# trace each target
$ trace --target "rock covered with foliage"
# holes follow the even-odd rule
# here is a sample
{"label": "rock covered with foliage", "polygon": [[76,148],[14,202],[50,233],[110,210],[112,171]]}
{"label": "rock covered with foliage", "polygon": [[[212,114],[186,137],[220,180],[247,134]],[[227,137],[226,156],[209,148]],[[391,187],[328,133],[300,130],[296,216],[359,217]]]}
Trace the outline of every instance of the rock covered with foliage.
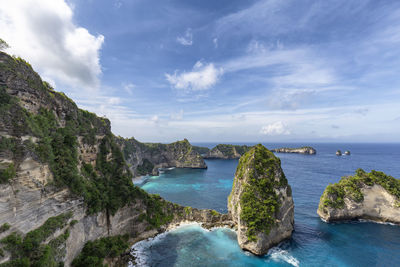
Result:
{"label": "rock covered with foliage", "polygon": [[237,227],[237,236],[240,247],[257,255],[267,254],[269,248],[290,237],[292,233],[294,225],[294,205],[292,197],[291,188],[281,168],[280,159],[260,144],[253,147],[240,158],[236,172],[231,193],[228,199],[228,208],[233,220]]}
{"label": "rock covered with foliage", "polygon": [[[156,195],[151,195],[133,185],[131,167],[127,162],[127,156],[121,144],[121,139],[112,134],[109,120],[78,108],[76,104],[64,94],[56,91],[38,75],[25,60],[0,52],[0,261],[3,266],[69,266],[87,242],[90,248],[82,252],[86,255],[90,251],[92,263],[98,264],[120,253],[126,246],[126,238],[110,238],[114,236],[127,236],[129,244],[137,240],[152,236],[167,228],[169,224],[193,218],[222,222],[220,213],[194,210],[186,215],[185,208],[166,201]],[[186,140],[181,143],[167,146],[177,156],[185,162],[185,155],[190,154],[190,145]],[[88,266],[83,257],[78,257],[73,266]]]}
{"label": "rock covered with foliage", "polygon": [[305,154],[309,154],[311,155],[316,154],[316,149],[313,148],[308,146],[304,146],[306,147],[294,148],[279,148],[270,150],[273,152],[282,153],[294,153]]}
{"label": "rock covered with foliage", "polygon": [[219,144],[209,151],[204,156],[204,158],[211,159],[235,159],[239,158],[245,153],[250,150],[251,146],[241,145],[221,144]]}
{"label": "rock covered with foliage", "polygon": [[207,168],[207,166],[199,153],[192,146],[187,139],[168,144],[156,143],[142,143],[133,138],[126,139],[122,138],[119,138],[118,142],[121,146],[126,160],[130,167],[130,169],[135,176],[139,176],[148,174],[157,175],[159,168],[167,168],[171,167],[186,168]]}
{"label": "rock covered with foliage", "polygon": [[358,169],[353,176],[344,177],[337,183],[328,185],[321,196],[319,206],[317,213],[324,221],[336,221],[364,219],[382,222],[388,222],[400,224],[400,180],[385,174],[385,173],[372,170],[369,174],[361,169]]}

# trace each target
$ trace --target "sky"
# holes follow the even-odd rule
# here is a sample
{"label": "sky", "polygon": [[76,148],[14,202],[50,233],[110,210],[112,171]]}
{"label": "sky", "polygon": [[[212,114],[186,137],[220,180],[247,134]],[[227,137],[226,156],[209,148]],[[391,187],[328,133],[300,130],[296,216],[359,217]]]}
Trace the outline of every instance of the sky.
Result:
{"label": "sky", "polygon": [[0,0],[0,37],[11,46],[5,52],[25,58],[44,79],[73,99],[80,107],[110,119],[114,134],[149,142],[170,142],[187,138],[192,142],[400,142],[400,1],[300,0],[162,0]]}

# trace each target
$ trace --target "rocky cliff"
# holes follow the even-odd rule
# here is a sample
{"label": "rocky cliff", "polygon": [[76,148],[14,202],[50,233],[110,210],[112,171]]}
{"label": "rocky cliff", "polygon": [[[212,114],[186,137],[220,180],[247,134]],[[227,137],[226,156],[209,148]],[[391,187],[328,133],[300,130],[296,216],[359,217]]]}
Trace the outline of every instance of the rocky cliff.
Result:
{"label": "rocky cliff", "polygon": [[[108,120],[78,108],[75,103],[62,93],[54,91],[48,83],[44,82],[28,63],[21,59],[0,52],[0,262],[8,266],[58,266],[62,262],[68,267],[81,250],[88,241],[97,240],[102,237],[127,234],[131,244],[136,240],[157,234],[172,223],[189,220],[196,220],[210,225],[228,223],[227,217],[214,211],[186,208],[167,202],[155,195],[150,195],[133,185],[131,171],[121,147],[121,140],[112,134]],[[204,167],[204,163],[196,153],[190,151],[190,145],[186,140],[166,146],[168,163],[184,167],[191,167],[189,161],[196,159],[196,166]],[[97,255],[90,255],[89,259],[99,263],[106,257],[117,256],[103,250],[91,250]],[[114,239],[105,239],[105,243],[114,246]],[[74,266],[87,266],[78,262]],[[155,164],[163,164],[161,158]]]}
{"label": "rocky cliff", "polygon": [[[92,113],[79,109],[74,102],[62,93],[56,91],[47,83],[43,81],[26,61],[0,52],[0,264],[7,266],[98,266],[105,262],[115,265],[120,264],[112,259],[117,257],[133,243],[139,240],[156,235],[174,225],[187,221],[202,222],[204,227],[224,226],[237,227],[240,246],[257,254],[265,253],[268,247],[291,235],[293,220],[293,204],[291,200],[290,189],[280,167],[279,159],[261,146],[240,161],[230,203],[230,209],[236,217],[211,210],[200,210],[167,202],[157,195],[151,195],[132,184],[133,172],[137,175],[153,172],[159,167],[206,167],[200,156],[186,140],[168,144],[143,144],[133,139],[123,139],[112,135],[109,121]],[[257,211],[255,218],[251,210]],[[236,153],[242,153],[235,148]]]}
{"label": "rocky cliff", "polygon": [[220,144],[219,144],[209,151],[204,155],[204,158],[209,159],[236,159],[241,157],[244,153],[248,151],[251,147],[245,145],[239,146],[241,145]]}
{"label": "rocky cliff", "polygon": [[206,164],[201,156],[186,139],[169,144],[153,143],[142,143],[133,138],[125,139],[121,138],[117,141],[121,145],[126,160],[130,167],[131,172],[136,176],[139,176],[148,174],[157,175],[159,168],[167,168],[171,167],[186,168],[207,168]]}
{"label": "rocky cliff", "polygon": [[303,147],[299,148],[279,148],[270,150],[273,152],[282,153],[291,153],[308,154],[316,154],[316,150],[314,148],[310,147]]}
{"label": "rocky cliff", "polygon": [[325,221],[335,221],[365,219],[381,222],[388,222],[400,224],[400,180],[387,175],[381,172],[373,171],[367,173],[359,168],[354,176],[343,177],[338,183],[328,185],[322,194],[317,212],[320,217]]}
{"label": "rocky cliff", "polygon": [[240,247],[253,253],[259,255],[267,253],[269,248],[290,237],[292,233],[294,225],[294,205],[291,192],[291,188],[281,168],[279,158],[275,157],[273,153],[260,144],[253,147],[240,158],[236,172],[231,193],[228,199],[228,208],[237,227],[237,236]]}

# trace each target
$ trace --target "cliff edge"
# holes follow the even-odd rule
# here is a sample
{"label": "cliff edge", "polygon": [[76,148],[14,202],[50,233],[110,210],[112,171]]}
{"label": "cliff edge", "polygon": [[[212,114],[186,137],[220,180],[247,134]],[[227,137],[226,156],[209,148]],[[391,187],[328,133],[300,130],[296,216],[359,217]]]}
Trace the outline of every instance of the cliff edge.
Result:
{"label": "cliff edge", "polygon": [[260,144],[253,147],[240,158],[236,172],[231,193],[228,199],[228,209],[232,216],[232,219],[237,226],[237,236],[240,247],[257,255],[262,255],[267,253],[269,248],[290,237],[292,233],[294,225],[294,205],[291,192],[291,188],[286,179],[280,165],[280,159]]}
{"label": "cliff edge", "polygon": [[194,148],[187,139],[168,144],[154,143],[142,143],[133,138],[125,139],[120,137],[118,141],[123,151],[126,162],[130,165],[130,169],[134,176],[139,176],[149,174],[154,175],[158,175],[158,168],[165,168],[174,167],[181,168],[200,168],[204,169],[208,167],[199,153]]}
{"label": "cliff edge", "polygon": [[[213,225],[229,224],[227,216],[210,210],[198,210],[184,207],[166,201],[156,195],[151,195],[133,185],[131,171],[120,143],[120,139],[112,134],[109,120],[78,108],[76,104],[64,94],[56,91],[37,74],[27,62],[20,58],[0,52],[0,264],[7,266],[68,266],[88,266],[85,258],[92,260],[91,266],[100,266],[107,257],[118,257],[123,250],[136,241],[154,235],[167,228],[170,224],[188,220],[196,220]],[[199,158],[198,154],[190,152],[191,147],[186,140],[166,147],[171,151],[172,158],[165,155],[174,164],[184,166],[192,157]],[[84,256],[72,263],[84,247]],[[198,166],[202,166],[202,160],[198,160]],[[103,250],[104,245],[111,250]],[[117,251],[110,248],[120,247]]]}
{"label": "cliff edge", "polygon": [[337,221],[362,219],[371,220],[379,222],[388,222],[400,224],[400,180],[387,175],[382,172],[374,171],[367,173],[361,169],[358,169],[355,175],[344,177],[337,183],[328,185],[322,194],[317,212],[321,219],[328,222]]}

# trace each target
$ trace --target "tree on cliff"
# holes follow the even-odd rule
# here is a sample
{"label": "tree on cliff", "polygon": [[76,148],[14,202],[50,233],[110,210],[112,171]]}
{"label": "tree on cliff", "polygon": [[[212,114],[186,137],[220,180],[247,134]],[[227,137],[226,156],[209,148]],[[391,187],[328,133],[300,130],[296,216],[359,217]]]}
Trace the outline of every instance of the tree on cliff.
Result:
{"label": "tree on cliff", "polygon": [[2,51],[10,47],[7,42],[0,38],[0,51]]}

